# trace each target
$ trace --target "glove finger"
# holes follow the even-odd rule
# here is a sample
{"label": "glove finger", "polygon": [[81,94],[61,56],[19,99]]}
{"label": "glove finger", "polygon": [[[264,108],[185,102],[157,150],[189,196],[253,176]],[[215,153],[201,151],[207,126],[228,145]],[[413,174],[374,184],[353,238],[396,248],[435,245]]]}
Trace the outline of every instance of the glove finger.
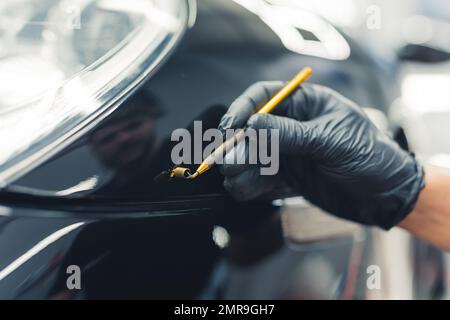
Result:
{"label": "glove finger", "polygon": [[221,120],[218,128],[224,132],[226,129],[235,129],[244,127],[245,124],[251,115],[253,114],[278,91],[283,87],[284,83],[280,81],[273,82],[259,82],[252,85],[240,96],[233,102],[228,110]]}
{"label": "glove finger", "polygon": [[[263,129],[269,129],[268,134],[268,147],[273,151],[275,146],[271,145],[271,143],[278,143],[279,152],[283,154],[300,155],[314,155],[323,149],[323,142],[325,141],[321,136],[320,131],[316,129],[315,122],[317,121],[304,121],[304,122],[289,118],[267,114],[256,114],[251,117],[247,123],[248,127],[258,130]],[[271,142],[272,140],[271,136],[274,132],[271,130],[277,130],[279,137],[278,141]]]}
{"label": "glove finger", "polygon": [[254,166],[245,171],[244,171],[239,174],[232,177],[226,177],[224,181],[224,186],[226,190],[230,192],[233,197],[237,200],[242,201],[246,201],[254,199],[259,197],[269,192],[273,189],[274,185],[274,176],[264,176],[260,174],[260,168]]}

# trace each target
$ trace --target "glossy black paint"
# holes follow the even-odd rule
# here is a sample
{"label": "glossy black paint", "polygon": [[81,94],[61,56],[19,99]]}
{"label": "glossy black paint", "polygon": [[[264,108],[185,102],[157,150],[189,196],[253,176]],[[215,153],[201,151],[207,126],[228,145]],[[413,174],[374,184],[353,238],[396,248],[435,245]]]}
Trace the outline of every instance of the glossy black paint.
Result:
{"label": "glossy black paint", "polygon": [[[197,22],[162,68],[116,111],[91,132],[55,157],[9,186],[0,195],[0,292],[0,298],[48,298],[63,299],[86,298],[335,298],[354,296],[357,285],[354,265],[365,266],[354,252],[363,248],[351,238],[293,246],[288,244],[281,233],[280,216],[268,200],[255,203],[236,203],[223,191],[221,175],[215,170],[192,182],[155,183],[152,178],[170,165],[170,133],[177,128],[190,127],[193,120],[203,120],[204,128],[216,127],[221,116],[233,99],[252,83],[261,80],[287,80],[306,64],[312,66],[315,72],[312,81],[333,87],[363,105],[376,106],[385,111],[390,100],[383,83],[390,77],[365,53],[352,42],[353,55],[346,61],[337,62],[303,56],[286,50],[277,37],[259,18],[236,4],[215,0],[200,0]],[[69,291],[66,286],[66,267],[73,264],[82,268],[82,291]],[[229,247],[224,251],[214,242],[212,234],[217,226],[225,228],[230,235]],[[80,226],[43,247],[41,242],[65,227],[81,222]],[[18,265],[18,258],[31,250],[30,254]],[[313,270],[318,267],[322,275],[319,279]]]}

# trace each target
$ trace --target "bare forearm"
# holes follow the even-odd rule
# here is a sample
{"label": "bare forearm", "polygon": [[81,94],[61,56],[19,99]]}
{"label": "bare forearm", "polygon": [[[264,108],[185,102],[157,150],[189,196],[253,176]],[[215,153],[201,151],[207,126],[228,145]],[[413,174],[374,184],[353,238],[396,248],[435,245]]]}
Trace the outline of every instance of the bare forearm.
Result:
{"label": "bare forearm", "polygon": [[435,245],[443,250],[450,251],[450,170],[443,169],[431,166],[425,167],[426,179],[426,185],[424,189],[421,193],[414,211],[409,214],[399,225],[401,227],[418,237]]}

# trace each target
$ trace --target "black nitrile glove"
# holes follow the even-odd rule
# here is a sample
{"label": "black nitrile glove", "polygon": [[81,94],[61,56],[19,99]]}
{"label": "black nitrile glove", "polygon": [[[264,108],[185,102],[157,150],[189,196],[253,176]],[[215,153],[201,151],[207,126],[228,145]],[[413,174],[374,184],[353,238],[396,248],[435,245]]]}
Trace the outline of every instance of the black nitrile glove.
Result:
{"label": "black nitrile glove", "polygon": [[413,156],[401,149],[396,143],[375,127],[360,107],[332,90],[321,86],[304,84],[274,110],[272,114],[252,114],[285,84],[281,82],[261,82],[250,87],[245,93],[235,100],[221,121],[219,128],[223,130],[230,128],[240,128],[246,125],[257,130],[263,128],[279,130],[280,170],[275,176],[261,176],[256,165],[241,165],[225,164],[220,167],[225,177],[224,186],[239,200],[250,200],[265,194],[276,188],[280,180],[311,202],[321,208],[342,218],[369,225],[374,225],[388,229],[398,224],[411,212],[424,185],[424,176],[423,169]]}

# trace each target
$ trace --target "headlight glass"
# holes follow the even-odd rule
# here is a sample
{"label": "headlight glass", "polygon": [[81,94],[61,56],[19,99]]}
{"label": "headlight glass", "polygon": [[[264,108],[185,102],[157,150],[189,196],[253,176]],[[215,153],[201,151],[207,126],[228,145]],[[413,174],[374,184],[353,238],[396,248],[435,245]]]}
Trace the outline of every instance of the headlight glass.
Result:
{"label": "headlight glass", "polygon": [[183,0],[13,0],[0,2],[0,187],[14,180],[44,161],[73,141],[106,116],[161,63],[181,37],[192,15],[190,1]]}

